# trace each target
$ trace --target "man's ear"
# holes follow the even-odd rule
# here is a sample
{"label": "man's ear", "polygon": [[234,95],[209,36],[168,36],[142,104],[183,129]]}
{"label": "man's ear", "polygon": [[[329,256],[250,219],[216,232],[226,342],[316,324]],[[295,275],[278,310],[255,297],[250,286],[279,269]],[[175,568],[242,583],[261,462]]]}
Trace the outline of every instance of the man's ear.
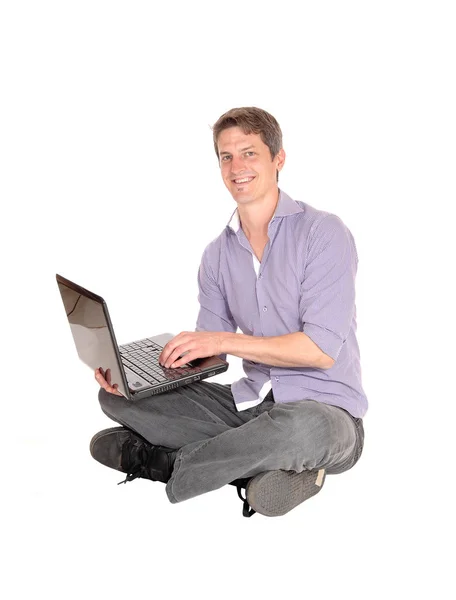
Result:
{"label": "man's ear", "polygon": [[286,155],[286,154],[283,148],[281,148],[278,153],[275,159],[273,159],[277,161],[277,171],[281,171],[285,163]]}

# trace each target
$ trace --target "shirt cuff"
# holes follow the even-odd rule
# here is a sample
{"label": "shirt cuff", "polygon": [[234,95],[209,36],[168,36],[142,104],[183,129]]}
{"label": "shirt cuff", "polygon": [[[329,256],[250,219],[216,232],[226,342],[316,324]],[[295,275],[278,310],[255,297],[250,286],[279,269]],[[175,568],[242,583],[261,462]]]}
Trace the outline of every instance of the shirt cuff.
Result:
{"label": "shirt cuff", "polygon": [[326,354],[335,361],[339,354],[345,341],[331,331],[319,326],[307,323],[304,324],[303,332]]}

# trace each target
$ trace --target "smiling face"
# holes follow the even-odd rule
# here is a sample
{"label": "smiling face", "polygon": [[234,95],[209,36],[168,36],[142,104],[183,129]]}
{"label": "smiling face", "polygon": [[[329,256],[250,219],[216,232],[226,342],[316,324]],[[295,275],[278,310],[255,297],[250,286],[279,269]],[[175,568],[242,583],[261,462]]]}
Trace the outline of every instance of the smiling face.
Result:
{"label": "smiling face", "polygon": [[220,168],[225,185],[237,203],[243,204],[264,198],[269,194],[278,192],[277,179],[277,172],[282,169],[285,159],[285,154],[282,148],[278,153],[276,157],[272,160],[269,148],[262,140],[259,134],[245,134],[241,128],[236,126],[222,130],[217,140]]}

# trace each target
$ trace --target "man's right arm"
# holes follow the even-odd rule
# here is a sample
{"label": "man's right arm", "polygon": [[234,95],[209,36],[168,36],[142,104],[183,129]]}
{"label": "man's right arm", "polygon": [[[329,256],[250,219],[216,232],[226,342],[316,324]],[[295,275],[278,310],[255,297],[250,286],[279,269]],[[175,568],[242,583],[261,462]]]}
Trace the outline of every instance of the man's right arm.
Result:
{"label": "man's right arm", "polygon": [[[200,307],[195,331],[221,331],[235,333],[237,330],[237,326],[229,309],[228,304],[217,283],[215,275],[209,261],[209,252],[211,245],[204,251],[198,274],[198,282],[199,292],[198,299]],[[226,360],[226,353],[220,357]]]}

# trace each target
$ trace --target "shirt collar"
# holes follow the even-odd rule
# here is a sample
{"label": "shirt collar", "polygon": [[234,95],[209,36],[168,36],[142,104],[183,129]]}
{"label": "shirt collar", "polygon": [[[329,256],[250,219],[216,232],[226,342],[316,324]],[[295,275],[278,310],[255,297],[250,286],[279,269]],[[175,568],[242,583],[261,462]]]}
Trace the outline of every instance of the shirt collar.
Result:
{"label": "shirt collar", "polygon": [[[297,204],[294,200],[281,190],[279,190],[279,198],[274,215],[271,220],[271,222],[278,217],[284,217],[301,212],[305,210]],[[236,233],[240,230],[240,220],[238,210],[236,207],[227,225],[230,229]]]}

